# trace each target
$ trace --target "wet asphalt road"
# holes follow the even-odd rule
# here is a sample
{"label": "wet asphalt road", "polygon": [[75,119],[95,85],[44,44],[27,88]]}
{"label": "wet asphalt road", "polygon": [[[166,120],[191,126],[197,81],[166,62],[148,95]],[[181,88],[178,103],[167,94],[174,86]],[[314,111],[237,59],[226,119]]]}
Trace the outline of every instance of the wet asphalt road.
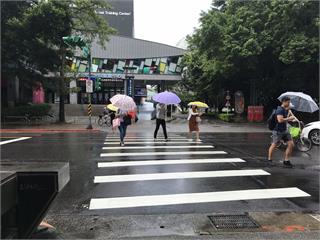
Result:
{"label": "wet asphalt road", "polygon": [[[294,152],[292,162],[296,164],[295,169],[284,169],[280,161],[282,152],[278,150],[275,154],[275,160],[280,160],[273,168],[263,162],[270,138],[269,134],[261,133],[232,133],[202,134],[203,145],[215,145],[214,151],[227,151],[227,155],[191,155],[187,153],[181,154],[181,152],[209,150],[207,149],[162,149],[102,150],[107,133],[103,132],[50,133],[23,134],[11,133],[3,134],[1,141],[21,136],[30,136],[32,139],[1,145],[1,162],[37,162],[69,162],[71,180],[55,200],[48,214],[52,219],[57,214],[108,216],[109,215],[155,214],[206,213],[224,213],[268,211],[318,212],[319,196],[319,148],[315,147],[308,153]],[[281,199],[275,198],[260,200],[244,200],[209,203],[199,203],[158,206],[89,210],[91,198],[107,198],[192,193],[278,188],[296,187],[311,195],[311,197]],[[107,183],[93,183],[94,176],[101,176],[155,173],[231,170],[244,170],[247,169],[263,169],[272,175],[259,176],[181,179]],[[210,157],[215,158],[240,158],[246,161],[239,163],[214,163],[138,166],[106,168],[97,168],[97,162],[150,160],[201,159]],[[104,158],[100,157],[100,153],[160,152],[159,151],[177,152],[177,155],[144,156],[110,157]],[[128,132],[131,137],[143,136]],[[193,145],[188,142],[180,145]],[[141,146],[136,143],[129,146]],[[184,134],[175,134],[180,137]],[[169,143],[166,145],[178,145]]]}

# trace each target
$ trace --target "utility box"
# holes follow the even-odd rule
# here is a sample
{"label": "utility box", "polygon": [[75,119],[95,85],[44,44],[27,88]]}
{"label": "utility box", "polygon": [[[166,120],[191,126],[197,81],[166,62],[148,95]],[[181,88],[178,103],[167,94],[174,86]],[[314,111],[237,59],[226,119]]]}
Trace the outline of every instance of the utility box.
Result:
{"label": "utility box", "polygon": [[248,106],[247,119],[250,122],[259,122],[263,121],[264,117],[264,107],[262,106]]}
{"label": "utility box", "polygon": [[1,238],[8,238],[12,239],[19,238],[29,238],[44,217],[51,204],[57,195],[68,182],[70,178],[69,171],[69,163],[1,163]]}

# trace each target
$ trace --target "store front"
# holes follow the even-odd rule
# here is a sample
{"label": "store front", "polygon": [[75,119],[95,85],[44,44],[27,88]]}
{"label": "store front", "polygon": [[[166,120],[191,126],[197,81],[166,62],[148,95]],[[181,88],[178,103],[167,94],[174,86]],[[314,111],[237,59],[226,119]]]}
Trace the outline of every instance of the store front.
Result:
{"label": "store front", "polygon": [[[102,86],[101,84],[101,89],[97,92],[94,88],[94,92],[91,95],[91,100],[92,104],[105,104],[109,103],[109,99],[115,95],[118,94],[124,94],[124,84],[122,79],[112,78],[102,78],[101,80]],[[77,93],[77,103],[80,104],[87,104],[88,102],[88,97],[89,93],[86,93],[86,78],[79,78],[77,81],[78,92]]]}

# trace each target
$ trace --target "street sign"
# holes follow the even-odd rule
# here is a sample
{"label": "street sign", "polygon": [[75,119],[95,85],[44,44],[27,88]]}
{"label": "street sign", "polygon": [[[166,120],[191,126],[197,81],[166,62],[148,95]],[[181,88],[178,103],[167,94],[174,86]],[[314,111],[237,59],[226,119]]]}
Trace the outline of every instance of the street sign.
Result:
{"label": "street sign", "polygon": [[86,80],[86,92],[88,93],[92,93],[93,91],[93,81],[91,80]]}

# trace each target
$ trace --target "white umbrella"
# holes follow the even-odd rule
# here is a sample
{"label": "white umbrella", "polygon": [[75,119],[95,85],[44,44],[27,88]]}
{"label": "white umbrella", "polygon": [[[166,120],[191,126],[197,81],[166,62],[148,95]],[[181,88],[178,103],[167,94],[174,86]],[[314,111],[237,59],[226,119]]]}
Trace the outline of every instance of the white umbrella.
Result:
{"label": "white umbrella", "polygon": [[278,100],[282,101],[283,97],[289,97],[293,106],[292,108],[297,111],[306,112],[312,113],[320,109],[319,108],[318,106],[310,96],[301,92],[288,92],[281,94],[278,98]]}
{"label": "white umbrella", "polygon": [[134,101],[131,97],[130,97],[126,95],[118,94],[114,96],[110,99],[110,100],[113,105],[118,108],[122,110],[128,111],[133,110],[136,108],[136,105]]}

